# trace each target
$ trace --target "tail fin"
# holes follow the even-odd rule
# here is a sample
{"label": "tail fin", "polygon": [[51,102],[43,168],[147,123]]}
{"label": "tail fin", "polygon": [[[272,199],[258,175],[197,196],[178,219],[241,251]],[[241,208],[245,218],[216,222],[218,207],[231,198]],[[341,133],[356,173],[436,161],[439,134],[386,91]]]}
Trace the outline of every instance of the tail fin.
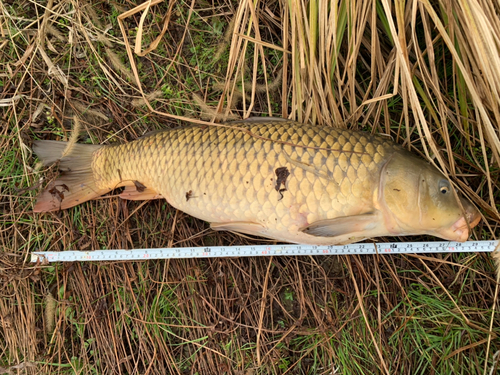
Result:
{"label": "tail fin", "polygon": [[110,191],[112,189],[101,189],[97,188],[91,168],[92,159],[95,151],[103,146],[77,144],[71,145],[68,155],[63,156],[67,146],[67,142],[49,141],[35,141],[33,149],[34,151],[42,161],[44,165],[50,164],[60,160],[59,169],[63,172],[55,181],[49,184],[43,192],[39,195],[33,211],[38,212],[56,211],[74,206],[102,195]]}

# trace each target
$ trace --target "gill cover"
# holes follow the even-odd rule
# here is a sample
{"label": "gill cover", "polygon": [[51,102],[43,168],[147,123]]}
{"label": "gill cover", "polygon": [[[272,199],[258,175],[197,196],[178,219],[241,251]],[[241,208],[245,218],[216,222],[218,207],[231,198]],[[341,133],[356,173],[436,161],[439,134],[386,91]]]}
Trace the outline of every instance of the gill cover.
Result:
{"label": "gill cover", "polygon": [[381,187],[383,206],[385,206],[384,218],[386,222],[387,229],[394,234],[428,234],[452,240],[462,240],[462,233],[455,233],[454,225],[463,217],[461,208],[456,199],[449,182],[438,170],[426,162],[405,151],[396,152],[385,167],[381,180]]}

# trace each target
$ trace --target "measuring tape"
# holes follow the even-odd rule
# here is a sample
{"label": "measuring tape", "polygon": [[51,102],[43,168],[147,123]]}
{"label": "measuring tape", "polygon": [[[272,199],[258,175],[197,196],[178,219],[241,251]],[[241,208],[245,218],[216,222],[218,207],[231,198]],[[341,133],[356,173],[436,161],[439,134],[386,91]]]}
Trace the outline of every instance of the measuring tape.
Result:
{"label": "measuring tape", "polygon": [[314,255],[355,255],[388,254],[442,253],[465,252],[493,252],[498,245],[498,241],[468,241],[463,243],[457,242],[415,242],[393,243],[360,243],[336,246],[294,245],[296,244],[275,245],[225,246],[173,248],[158,248],[123,250],[68,251],[56,252],[32,252],[31,257],[31,262],[45,261],[52,262],[97,261],[120,261],[162,259],[208,258],[229,257],[283,256]]}

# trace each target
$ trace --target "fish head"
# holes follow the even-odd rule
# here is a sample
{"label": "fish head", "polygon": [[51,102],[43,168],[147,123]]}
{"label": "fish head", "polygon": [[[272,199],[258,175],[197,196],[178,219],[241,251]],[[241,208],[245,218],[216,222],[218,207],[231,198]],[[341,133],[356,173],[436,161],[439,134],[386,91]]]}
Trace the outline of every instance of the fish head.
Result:
{"label": "fish head", "polygon": [[480,213],[471,203],[456,194],[448,179],[435,167],[407,152],[397,152],[386,165],[382,173],[380,190],[382,193],[380,197],[383,202],[385,223],[391,233],[403,235],[420,234],[428,234],[448,240],[462,242],[467,240],[470,234],[470,229],[480,222]]}

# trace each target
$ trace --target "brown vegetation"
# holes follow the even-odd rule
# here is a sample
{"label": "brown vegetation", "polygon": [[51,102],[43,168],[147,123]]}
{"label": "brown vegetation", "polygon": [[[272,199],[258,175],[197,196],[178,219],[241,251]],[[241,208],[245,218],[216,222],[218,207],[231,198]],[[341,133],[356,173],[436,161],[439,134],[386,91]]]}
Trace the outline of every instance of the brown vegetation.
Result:
{"label": "brown vegetation", "polygon": [[[0,305],[0,373],[245,374],[445,374],[489,374],[498,372],[499,342],[498,291],[494,262],[488,254],[254,258],[30,265],[28,256],[33,250],[98,249],[251,244],[261,241],[209,230],[207,224],[172,209],[164,201],[126,202],[111,195],[56,214],[31,214],[36,192],[56,175],[56,168],[40,169],[30,149],[34,139],[76,140],[98,144],[130,141],[151,130],[175,126],[187,120],[201,122],[262,114],[385,134],[439,166],[483,214],[482,223],[473,230],[473,239],[492,239],[498,235],[500,84],[500,8],[490,0],[311,2],[305,0],[153,2],[136,9],[132,2],[111,2],[7,0],[0,4],[0,275],[2,282]],[[400,238],[395,240],[436,240],[429,238]]]}

